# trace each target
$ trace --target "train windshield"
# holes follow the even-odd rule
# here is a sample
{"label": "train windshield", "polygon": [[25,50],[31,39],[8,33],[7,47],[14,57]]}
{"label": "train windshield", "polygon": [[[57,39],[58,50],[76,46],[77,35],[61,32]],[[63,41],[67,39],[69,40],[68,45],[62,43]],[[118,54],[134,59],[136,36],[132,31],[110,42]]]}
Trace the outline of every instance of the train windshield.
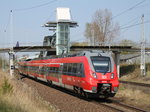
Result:
{"label": "train windshield", "polygon": [[92,59],[91,60],[93,64],[95,71],[95,72],[104,73],[112,71],[111,70],[111,65],[110,58],[108,57],[94,56],[90,58]]}

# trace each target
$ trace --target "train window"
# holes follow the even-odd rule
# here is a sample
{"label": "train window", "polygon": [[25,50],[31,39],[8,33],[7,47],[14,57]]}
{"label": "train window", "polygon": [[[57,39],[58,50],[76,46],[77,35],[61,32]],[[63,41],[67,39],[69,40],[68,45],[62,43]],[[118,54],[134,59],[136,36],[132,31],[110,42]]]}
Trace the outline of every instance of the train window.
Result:
{"label": "train window", "polygon": [[92,57],[91,58],[94,68],[96,72],[103,73],[110,72],[111,70],[111,64],[110,59],[111,58],[107,57],[94,56]]}
{"label": "train window", "polygon": [[84,68],[84,64],[81,64],[81,70],[82,72],[81,77],[85,77]]}
{"label": "train window", "polygon": [[39,71],[39,67],[35,67],[36,71],[35,69],[35,73],[37,73],[38,75]]}
{"label": "train window", "polygon": [[82,63],[79,63],[78,66],[77,70],[78,68],[77,72],[78,70],[77,75],[80,77],[84,77],[84,68]]}
{"label": "train window", "polygon": [[51,72],[54,73],[55,73],[55,67],[52,67],[52,68]]}
{"label": "train window", "polygon": [[34,66],[30,66],[30,70],[31,70],[33,74],[34,72]]}
{"label": "train window", "polygon": [[48,67],[47,70],[48,76],[52,75],[51,74],[51,67]]}
{"label": "train window", "polygon": [[48,71],[50,74],[51,70],[51,67],[48,67]]}
{"label": "train window", "polygon": [[53,73],[56,73],[56,67],[53,67]]}
{"label": "train window", "polygon": [[72,64],[70,62],[68,65],[68,71],[67,71],[71,76],[72,70]]}
{"label": "train window", "polygon": [[34,73],[37,73],[38,69],[38,67],[34,66]]}
{"label": "train window", "polygon": [[81,69],[82,65],[80,62],[78,65],[78,73],[77,73],[80,78],[82,74],[82,67]]}
{"label": "train window", "polygon": [[67,63],[64,63],[63,68],[63,74],[66,74],[67,70]]}
{"label": "train window", "polygon": [[58,72],[60,74],[62,74],[63,66],[64,65],[60,65]]}
{"label": "train window", "polygon": [[55,67],[55,73],[59,73],[59,68],[57,67]]}
{"label": "train window", "polygon": [[33,73],[34,71],[34,66],[30,66],[30,69]]}
{"label": "train window", "polygon": [[46,75],[47,71],[47,67],[43,67],[44,69],[44,74],[42,75]]}
{"label": "train window", "polygon": [[48,70],[48,69],[45,65],[44,70],[44,75],[46,75]]}
{"label": "train window", "polygon": [[49,72],[54,73],[54,67],[51,67],[51,71]]}
{"label": "train window", "polygon": [[78,71],[77,70],[77,66],[78,68],[77,63],[73,63],[72,66],[73,64],[72,69],[72,75],[75,76],[76,76]]}
{"label": "train window", "polygon": [[44,75],[44,67],[41,67],[40,70],[40,74],[43,75]]}
{"label": "train window", "polygon": [[[62,68],[61,68],[58,69],[61,70],[62,69],[62,72],[64,75],[68,75],[80,77],[84,77],[83,64],[81,63],[64,63]],[[58,71],[60,72],[61,72],[61,71]]]}
{"label": "train window", "polygon": [[52,67],[49,67],[49,71],[51,74]]}

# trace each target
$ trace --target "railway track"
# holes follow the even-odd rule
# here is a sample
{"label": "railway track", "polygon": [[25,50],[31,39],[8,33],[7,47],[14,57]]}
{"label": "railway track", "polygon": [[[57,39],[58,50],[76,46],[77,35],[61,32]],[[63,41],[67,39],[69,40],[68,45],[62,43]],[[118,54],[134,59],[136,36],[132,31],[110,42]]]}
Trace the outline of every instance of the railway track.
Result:
{"label": "railway track", "polygon": [[146,87],[150,87],[150,84],[140,83],[128,81],[124,81],[120,80],[119,82],[125,84],[133,85],[138,86]]}
{"label": "railway track", "polygon": [[[100,109],[100,107],[104,108],[103,107],[108,109],[109,110],[113,112],[148,112],[148,111],[141,109],[140,109],[136,107],[125,104],[113,99],[101,100],[97,99],[99,100],[95,99],[87,99],[83,98],[82,97],[83,101],[85,101],[93,105],[97,105]],[[56,86],[55,88],[54,86],[55,89],[60,91],[61,94],[61,91],[67,94],[69,94],[70,98],[71,96],[78,97],[77,99],[80,99],[81,97],[77,95],[70,91],[68,91],[62,88]],[[33,82],[41,83],[41,84],[45,85],[46,88],[48,86],[48,84],[42,81],[37,80],[39,81],[37,81],[33,78],[24,76],[25,78],[29,78],[29,79],[33,80]],[[44,93],[43,93],[41,94],[46,94]],[[51,88],[53,88],[52,86]],[[64,106],[63,108],[65,108]]]}
{"label": "railway track", "polygon": [[145,93],[150,94],[150,84],[140,83],[127,81],[119,81],[122,85],[128,88],[130,88],[134,90],[139,90],[144,92]]}
{"label": "railway track", "polygon": [[77,111],[88,112],[109,112],[117,112],[113,110],[115,109],[111,109],[111,111],[108,107],[104,106],[96,105],[89,99],[84,98],[72,92],[57,86],[51,86],[50,88],[48,84],[44,82],[39,80],[35,80],[34,78],[30,77],[29,77],[22,75],[23,76],[22,79],[23,82],[28,84],[28,85],[33,87],[36,88],[36,89],[42,98],[46,101],[50,102],[50,104],[56,105],[54,106],[59,108],[57,109],[61,111],[59,112],[69,112],[74,111],[79,112]]}
{"label": "railway track", "polygon": [[105,106],[111,109],[111,110],[115,110],[117,112],[149,112],[147,110],[141,109],[137,107],[125,104],[121,102],[111,99],[107,99],[107,100],[102,102],[100,101],[101,102],[97,101],[94,100],[93,103],[97,104],[95,105]]}

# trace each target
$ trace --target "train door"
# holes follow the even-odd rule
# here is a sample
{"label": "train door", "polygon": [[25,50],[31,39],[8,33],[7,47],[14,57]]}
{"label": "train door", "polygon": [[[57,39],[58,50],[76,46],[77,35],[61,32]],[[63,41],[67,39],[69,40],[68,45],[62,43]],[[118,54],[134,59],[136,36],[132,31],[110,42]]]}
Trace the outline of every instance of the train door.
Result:
{"label": "train door", "polygon": [[59,85],[63,87],[64,87],[64,85],[62,81],[62,76],[63,66],[62,63],[58,69],[57,78],[58,76],[59,81]]}
{"label": "train door", "polygon": [[84,72],[83,63],[73,63],[72,69],[73,81],[75,85],[76,86],[78,87],[82,87],[82,84],[81,86],[82,82],[82,77],[84,77]]}
{"label": "train door", "polygon": [[83,87],[82,83],[83,81],[83,77],[85,77],[84,74],[84,67],[83,63],[78,63],[77,70],[78,81],[79,79],[78,83],[79,81],[79,87]]}
{"label": "train door", "polygon": [[73,78],[72,76],[73,85],[79,87],[80,87],[80,79],[78,73],[79,72],[80,72],[78,68],[79,68],[79,64],[77,63],[73,63],[72,66],[72,74]]}
{"label": "train door", "polygon": [[40,66],[39,69],[40,73],[39,71],[39,77],[42,78],[44,78],[45,70],[45,69],[44,65]]}
{"label": "train door", "polygon": [[48,73],[48,68],[45,64],[44,69],[44,79],[47,80],[46,77]]}
{"label": "train door", "polygon": [[63,63],[63,67],[62,74],[61,79],[62,77],[62,83],[66,85],[64,86],[68,85],[72,85],[72,81],[71,70],[71,65],[73,64],[69,63]]}

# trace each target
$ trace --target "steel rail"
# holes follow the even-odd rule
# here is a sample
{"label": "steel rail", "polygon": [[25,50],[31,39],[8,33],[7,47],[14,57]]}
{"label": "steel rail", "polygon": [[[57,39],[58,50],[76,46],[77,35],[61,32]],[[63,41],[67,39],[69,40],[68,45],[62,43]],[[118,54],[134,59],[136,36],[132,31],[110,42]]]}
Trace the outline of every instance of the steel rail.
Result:
{"label": "steel rail", "polygon": [[[57,87],[56,85],[55,89],[57,89],[66,93],[72,95],[76,97],[78,97],[84,100],[90,102],[88,103],[93,103],[100,106],[101,105],[107,108],[110,108],[113,112],[113,110],[119,112],[127,112],[127,110],[131,112],[147,112],[149,111],[145,110],[132,106],[121,102],[113,99],[107,99],[104,101],[99,100],[95,99],[89,99],[79,96],[73,92],[67,90],[60,87]],[[36,80],[35,79],[31,77],[27,77],[28,76],[21,74],[23,75],[19,74],[22,76],[29,78],[29,79],[34,80],[37,82],[41,83],[47,86],[49,86],[48,84],[42,81],[38,80]]]}
{"label": "steel rail", "polygon": [[111,108],[109,109],[119,112],[126,112],[121,109],[117,108],[116,108],[110,105],[108,105],[104,103],[100,103],[96,101],[91,102],[99,106],[101,105],[107,108]]}
{"label": "steel rail", "polygon": [[140,83],[128,81],[124,81],[120,80],[119,82],[124,84],[128,84],[137,86],[150,87],[150,84]]}
{"label": "steel rail", "polygon": [[137,107],[126,104],[115,100],[112,100],[112,103],[116,104],[123,107],[130,109],[137,112],[149,112],[147,110],[141,109]]}
{"label": "steel rail", "polygon": [[101,105],[116,111],[119,112],[147,112],[149,111],[138,108],[134,106],[131,106],[126,104],[112,99],[107,99],[111,101],[110,103],[107,103],[107,101],[105,102],[99,102],[94,100],[94,101],[91,102],[93,103],[100,106]]}

